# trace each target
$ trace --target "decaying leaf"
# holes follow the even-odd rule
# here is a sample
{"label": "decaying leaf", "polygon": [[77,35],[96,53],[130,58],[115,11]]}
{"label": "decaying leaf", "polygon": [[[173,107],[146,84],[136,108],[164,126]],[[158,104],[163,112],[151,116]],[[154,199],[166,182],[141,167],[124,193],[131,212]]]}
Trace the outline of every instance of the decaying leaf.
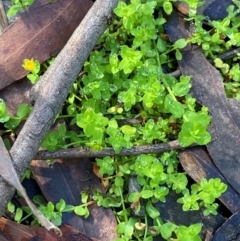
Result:
{"label": "decaying leaf", "polygon": [[22,195],[25,199],[28,205],[33,213],[38,219],[41,224],[48,230],[53,230],[60,235],[62,234],[60,229],[58,228],[47,219],[44,216],[35,206],[28,197],[25,190],[20,182],[17,174],[13,166],[11,158],[7,150],[4,145],[4,143],[1,137],[0,138],[0,174],[7,182],[18,190]]}
{"label": "decaying leaf", "polygon": [[[223,183],[228,184],[226,180],[221,174],[215,166],[211,160],[209,156],[204,149],[204,148],[199,147],[195,147],[195,148],[188,149],[183,151],[179,153],[179,159],[184,169],[188,174],[191,177],[197,182],[199,182],[204,178],[208,179],[215,178],[220,178]],[[240,209],[240,201],[239,194],[230,186],[232,185],[228,185],[227,191],[220,196],[219,198],[222,203],[233,213],[234,213]]]}
{"label": "decaying leaf", "polygon": [[[91,197],[97,190],[103,190],[99,179],[94,174],[92,170],[93,168],[89,159],[85,158],[75,159],[57,160],[50,168],[46,161],[40,160],[32,160],[30,167],[41,190],[47,200],[56,203],[63,199],[65,200],[66,204],[76,206],[80,205],[81,199],[80,192],[86,192],[89,196],[89,200],[92,200]],[[80,231],[89,237],[106,241],[111,241],[117,238],[116,229],[117,224],[115,216],[110,208],[99,207],[95,204],[91,204],[89,207],[90,214],[88,218],[85,218],[78,216],[73,212],[63,213],[62,224],[66,224]]]}
{"label": "decaying leaf", "polygon": [[59,0],[52,2],[48,0],[36,0],[36,2],[11,25],[0,36],[0,89],[25,76],[27,73],[22,67],[23,59],[27,59],[34,58],[42,62],[55,55],[61,50],[92,5],[92,0]]}
{"label": "decaying leaf", "polygon": [[[62,231],[62,236],[60,237],[53,232],[50,232],[43,227],[32,227],[14,222],[14,221],[9,220],[2,217],[0,220],[0,240],[3,241],[37,241],[71,241],[75,240],[82,241],[100,241],[98,240],[89,238],[89,237],[83,234],[77,230],[67,225],[64,225],[60,227],[61,233]],[[2,231],[3,235],[1,237],[1,233]]]}
{"label": "decaying leaf", "polygon": [[227,220],[215,233],[211,241],[238,241],[239,239],[240,233],[240,229],[239,225],[240,221],[240,211],[238,211]]}

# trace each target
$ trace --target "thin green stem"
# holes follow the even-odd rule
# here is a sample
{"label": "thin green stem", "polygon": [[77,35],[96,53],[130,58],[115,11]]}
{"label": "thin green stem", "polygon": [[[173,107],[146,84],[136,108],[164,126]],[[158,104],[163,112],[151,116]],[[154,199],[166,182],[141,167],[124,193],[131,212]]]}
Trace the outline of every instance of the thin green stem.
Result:
{"label": "thin green stem", "polygon": [[167,83],[164,77],[163,76],[162,81],[167,89],[169,93],[173,99],[174,101],[178,101],[177,100],[171,89]]}
{"label": "thin green stem", "polygon": [[83,140],[81,141],[73,142],[69,144],[64,145],[65,148],[67,148],[74,145],[80,144],[84,144],[88,141],[84,140]]}
{"label": "thin green stem", "polygon": [[26,216],[21,219],[19,223],[21,223],[26,220],[26,219],[32,215],[34,214],[31,212],[30,213],[26,215]]}
{"label": "thin green stem", "polygon": [[[121,187],[119,187],[120,194],[122,207],[124,211],[126,209],[125,206],[124,200]],[[124,219],[126,223],[128,220],[128,218],[126,214],[124,214]]]}
{"label": "thin green stem", "polygon": [[65,118],[72,118],[76,117],[76,114],[72,114],[74,115],[60,115],[56,118],[58,119]]}
{"label": "thin green stem", "polygon": [[145,215],[144,219],[145,217],[145,222],[146,226],[144,232],[144,239],[148,238],[147,237],[148,227],[148,219],[146,213]]}

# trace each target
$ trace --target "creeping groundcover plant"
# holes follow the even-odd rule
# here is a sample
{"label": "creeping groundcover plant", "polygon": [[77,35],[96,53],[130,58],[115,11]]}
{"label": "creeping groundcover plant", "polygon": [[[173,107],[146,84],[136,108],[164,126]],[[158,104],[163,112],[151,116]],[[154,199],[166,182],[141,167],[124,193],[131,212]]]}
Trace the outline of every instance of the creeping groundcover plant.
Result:
{"label": "creeping groundcover plant", "polygon": [[[168,41],[163,26],[166,21],[165,16],[172,12],[172,2],[160,0],[132,0],[128,3],[120,1],[117,7],[114,11],[115,15],[113,22],[99,40],[96,46],[85,63],[79,77],[73,85],[65,104],[58,117],[65,119],[65,124],[59,125],[57,130],[48,132],[41,146],[50,151],[58,149],[82,146],[86,146],[98,151],[107,147],[112,147],[117,154],[124,148],[131,148],[135,146],[167,142],[172,139],[177,139],[182,146],[186,147],[192,144],[205,145],[212,140],[207,128],[211,120],[207,107],[200,107],[189,93],[191,86],[191,78],[187,76],[175,77],[169,73],[176,69],[178,60],[182,58],[180,50],[190,42],[205,46],[201,36],[196,34],[188,40],[180,39],[172,44]],[[215,201],[228,187],[218,179],[202,179],[200,183],[189,186],[186,172],[179,172],[179,164],[176,150],[160,154],[142,154],[137,156],[111,157],[107,156],[96,160],[95,167],[95,173],[102,181],[106,190],[104,196],[100,190],[90,196],[86,193],[82,192],[82,205],[74,207],[66,204],[64,200],[60,200],[55,206],[51,203],[45,206],[36,198],[41,210],[51,219],[56,218],[55,222],[60,225],[62,212],[74,211],[78,215],[86,217],[89,215],[88,206],[95,202],[100,206],[113,208],[118,223],[117,230],[119,237],[114,241],[127,241],[136,240],[151,241],[155,235],[161,235],[164,240],[187,241],[196,241],[200,240],[201,223],[192,224],[188,227],[161,220],[161,211],[154,206],[158,202],[165,202],[169,192],[175,192],[182,196],[176,201],[182,205],[183,211],[203,209],[203,215],[216,215],[218,206]],[[9,116],[5,103],[0,101],[0,122],[4,123],[6,130],[14,133],[16,126],[27,117],[31,109],[25,105],[20,106],[16,117]],[[29,72],[28,77],[34,84],[40,79],[40,75],[53,59],[41,66],[37,60],[31,59],[24,59],[23,67]],[[196,29],[200,30],[199,17],[195,14],[198,1],[188,0],[191,17],[197,24]],[[210,56],[214,52],[206,51]],[[13,210],[12,204],[8,206]]]}

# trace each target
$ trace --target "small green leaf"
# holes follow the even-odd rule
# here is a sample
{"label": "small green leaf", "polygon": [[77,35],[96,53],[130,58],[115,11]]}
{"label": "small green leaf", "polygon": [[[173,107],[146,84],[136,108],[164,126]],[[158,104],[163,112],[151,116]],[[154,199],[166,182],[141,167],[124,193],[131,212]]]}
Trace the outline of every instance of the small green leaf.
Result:
{"label": "small green leaf", "polygon": [[33,85],[34,84],[37,83],[40,78],[37,74],[31,73],[32,74],[28,74],[27,77],[30,81]]}
{"label": "small green leaf", "polygon": [[17,111],[17,116],[21,119],[22,119],[27,116],[30,112],[30,107],[26,104],[24,103],[20,105]]}
{"label": "small green leaf", "polygon": [[15,209],[15,207],[13,203],[9,202],[7,206],[8,211],[12,213],[14,213]]}
{"label": "small green leaf", "polygon": [[87,203],[89,196],[87,192],[86,191],[82,191],[81,194],[81,201],[83,204]]}
{"label": "small green leaf", "polygon": [[51,218],[51,222],[53,222],[56,226],[60,226],[62,223],[62,213],[54,213],[56,214],[52,217],[54,218]]}
{"label": "small green leaf", "polygon": [[15,119],[11,118],[4,124],[4,128],[5,127],[8,129],[14,129],[15,128],[20,124],[21,120],[19,119]]}
{"label": "small green leaf", "polygon": [[166,223],[162,225],[159,227],[162,237],[167,240],[171,237],[173,232],[176,228],[177,226],[174,224],[169,222],[167,223]]}
{"label": "small green leaf", "polygon": [[151,202],[147,202],[146,209],[147,212],[149,216],[153,219],[154,219],[160,216],[160,214],[158,210],[153,206]]}
{"label": "small green leaf", "polygon": [[22,7],[20,3],[18,4],[16,4],[9,8],[8,13],[7,11],[7,16],[10,17],[11,17],[17,14],[17,13],[21,8],[22,10]]}
{"label": "small green leaf", "polygon": [[179,49],[181,49],[185,47],[186,47],[187,43],[188,42],[184,39],[178,39],[174,44],[175,47]]}
{"label": "small green leaf", "polygon": [[140,194],[143,199],[148,199],[153,196],[153,191],[151,190],[142,190]]}
{"label": "small green leaf", "polygon": [[177,83],[174,85],[172,90],[175,96],[180,96],[178,97],[184,96],[188,93],[191,87],[191,83],[188,81],[182,81],[178,83]]}
{"label": "small green leaf", "polygon": [[52,202],[48,202],[47,207],[48,212],[54,212],[54,210],[55,208],[53,203]]}
{"label": "small green leaf", "polygon": [[42,195],[37,195],[33,197],[34,204],[35,203],[39,205],[43,205],[45,202],[45,201]]}
{"label": "small green leaf", "polygon": [[16,213],[14,219],[16,222],[20,222],[20,221],[22,218],[23,214],[23,210],[21,208],[17,208]]}
{"label": "small green leaf", "polygon": [[161,53],[162,53],[167,50],[167,41],[164,39],[160,37],[159,37],[157,41],[157,46],[156,46],[158,51]]}
{"label": "small green leaf", "polygon": [[56,204],[56,208],[58,211],[63,212],[64,208],[65,210],[66,205],[65,201],[63,199],[59,199],[61,200]]}
{"label": "small green leaf", "polygon": [[180,61],[182,59],[182,55],[180,51],[177,49],[176,48],[175,55],[177,60]]}
{"label": "small green leaf", "polygon": [[122,177],[117,176],[115,179],[115,183],[116,187],[123,187],[124,183],[124,181]]}
{"label": "small green leaf", "polygon": [[33,4],[35,0],[26,0],[22,1],[24,6],[29,6]]}
{"label": "small green leaf", "polygon": [[171,14],[173,9],[172,4],[170,1],[164,1],[163,6],[163,8],[166,14],[170,15]]}
{"label": "small green leaf", "polygon": [[125,125],[120,128],[124,135],[125,134],[132,136],[136,133],[136,128],[129,125]]}
{"label": "small green leaf", "polygon": [[2,123],[7,122],[10,118],[9,114],[8,114],[6,105],[3,99],[0,98],[0,123]]}
{"label": "small green leaf", "polygon": [[77,215],[82,216],[84,216],[86,214],[86,210],[84,206],[83,208],[80,204],[80,206],[76,206],[74,209],[74,211]]}
{"label": "small green leaf", "polygon": [[169,94],[165,96],[164,106],[166,110],[167,111],[171,113],[177,118],[181,118],[184,113],[184,105],[177,101],[173,99],[171,95]]}
{"label": "small green leaf", "polygon": [[75,206],[71,205],[66,205],[63,211],[64,212],[70,212],[74,211]]}
{"label": "small green leaf", "polygon": [[128,201],[132,203],[134,203],[138,201],[139,201],[140,196],[139,192],[135,192],[131,193],[128,197]]}

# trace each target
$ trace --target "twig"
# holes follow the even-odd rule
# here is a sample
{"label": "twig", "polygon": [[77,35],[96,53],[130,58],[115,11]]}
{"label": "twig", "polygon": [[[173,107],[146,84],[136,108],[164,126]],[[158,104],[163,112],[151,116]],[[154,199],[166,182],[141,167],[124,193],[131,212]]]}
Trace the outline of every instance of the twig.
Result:
{"label": "twig", "polygon": [[[35,102],[34,108],[31,114],[22,129],[10,151],[14,166],[19,176],[22,176],[36,153],[45,135],[53,123],[69,92],[73,83],[76,79],[84,63],[100,37],[106,29],[111,15],[119,0],[97,0],[88,12],[67,43],[53,63],[44,74],[41,79],[41,87],[34,98]],[[10,200],[14,193],[14,189],[9,187],[9,185],[0,177],[0,217],[4,212],[7,204]]]}
{"label": "twig", "polygon": [[64,150],[58,150],[53,152],[45,151],[39,151],[34,158],[34,159],[38,160],[39,159],[43,160],[50,159],[64,159],[73,158],[94,157],[116,156],[127,156],[131,155],[148,154],[159,154],[167,151],[174,150],[182,149],[183,147],[179,145],[178,141],[177,140],[166,143],[147,145],[137,146],[130,149],[123,148],[121,152],[117,154],[114,150],[113,148],[105,148],[98,152],[86,147],[73,148]]}
{"label": "twig", "polygon": [[211,228],[207,229],[206,234],[204,241],[211,241],[213,237],[213,230],[214,229]]}
{"label": "twig", "polygon": [[235,48],[237,49],[233,49],[224,53],[219,55],[218,58],[223,59],[221,60],[225,60],[235,57],[239,52],[240,54],[240,48]]}
{"label": "twig", "polygon": [[0,36],[6,27],[7,29],[8,23],[8,22],[5,11],[4,6],[2,0],[0,0]]}

